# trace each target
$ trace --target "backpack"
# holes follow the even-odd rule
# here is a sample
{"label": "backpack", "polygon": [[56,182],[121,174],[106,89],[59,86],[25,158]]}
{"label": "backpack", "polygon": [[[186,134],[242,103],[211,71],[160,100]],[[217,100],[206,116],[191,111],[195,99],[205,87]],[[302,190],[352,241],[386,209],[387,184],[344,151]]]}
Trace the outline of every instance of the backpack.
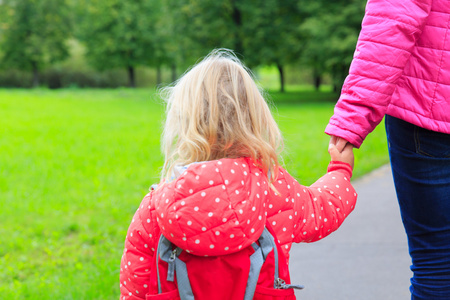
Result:
{"label": "backpack", "polygon": [[161,235],[158,244],[153,267],[150,274],[150,292],[146,296],[146,300],[217,300],[240,299],[249,300],[253,299],[262,300],[295,300],[294,288],[303,289],[303,286],[290,284],[288,265],[271,228],[267,225],[257,242],[235,253],[217,256],[197,256],[189,253],[174,245],[165,237]]}

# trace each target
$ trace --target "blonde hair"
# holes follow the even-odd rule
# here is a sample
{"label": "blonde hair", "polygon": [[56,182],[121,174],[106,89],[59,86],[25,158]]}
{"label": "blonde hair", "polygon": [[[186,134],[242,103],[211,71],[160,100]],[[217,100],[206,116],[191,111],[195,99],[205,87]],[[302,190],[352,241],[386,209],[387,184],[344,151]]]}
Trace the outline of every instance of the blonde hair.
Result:
{"label": "blonde hair", "polygon": [[251,73],[230,50],[219,49],[213,51],[199,63],[186,72],[173,86],[167,87],[162,90],[162,98],[167,102],[166,117],[162,138],[162,149],[165,159],[161,177],[168,179],[171,175],[176,165],[186,165],[194,162],[214,160],[224,158],[252,157],[266,174],[270,174],[270,183],[277,177],[279,165],[278,157],[283,145],[281,133],[261,92],[253,79]]}

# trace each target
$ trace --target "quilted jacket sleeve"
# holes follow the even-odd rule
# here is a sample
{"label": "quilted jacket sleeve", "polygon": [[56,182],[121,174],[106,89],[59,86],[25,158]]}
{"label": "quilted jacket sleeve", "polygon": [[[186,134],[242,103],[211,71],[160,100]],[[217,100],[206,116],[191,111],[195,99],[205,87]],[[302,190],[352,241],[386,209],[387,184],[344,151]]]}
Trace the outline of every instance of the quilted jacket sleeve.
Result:
{"label": "quilted jacket sleeve", "polygon": [[369,0],[366,7],[366,12],[362,23],[362,27],[348,75],[344,83],[341,95],[331,119],[325,131],[328,134],[343,137],[357,147],[361,145],[366,136],[380,123],[385,113],[391,97],[395,89],[396,83],[401,75],[415,44],[421,33],[430,12],[432,0]]}
{"label": "quilted jacket sleeve", "polygon": [[156,240],[159,235],[158,228],[150,214],[153,211],[150,206],[150,202],[151,194],[147,194],[144,198],[139,208],[136,212],[129,227],[125,242],[125,249],[121,260],[120,281],[121,300],[132,300],[145,299],[145,296],[148,291],[149,276],[155,251]]}
{"label": "quilted jacket sleeve", "polygon": [[298,183],[294,185],[297,195],[301,194],[302,201],[295,201],[294,206],[296,219],[293,236],[293,242],[313,242],[322,239],[340,227],[342,223],[355,207],[357,195],[350,182],[352,171],[350,165],[342,162],[331,162],[328,167],[328,172],[317,181],[309,187],[302,186]]}

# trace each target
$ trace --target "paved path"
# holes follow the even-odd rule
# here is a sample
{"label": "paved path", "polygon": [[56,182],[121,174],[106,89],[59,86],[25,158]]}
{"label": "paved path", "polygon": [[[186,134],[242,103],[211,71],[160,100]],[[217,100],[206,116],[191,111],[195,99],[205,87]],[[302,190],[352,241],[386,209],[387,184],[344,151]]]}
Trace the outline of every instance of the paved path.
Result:
{"label": "paved path", "polygon": [[305,289],[296,293],[298,299],[307,300],[410,300],[409,279],[412,275],[409,268],[411,263],[407,248],[407,241],[401,220],[392,179],[390,167],[385,166],[355,182],[354,185],[359,195],[358,202],[354,211],[337,231],[319,242],[308,244],[295,244],[291,251],[290,269],[292,282],[305,285]]}

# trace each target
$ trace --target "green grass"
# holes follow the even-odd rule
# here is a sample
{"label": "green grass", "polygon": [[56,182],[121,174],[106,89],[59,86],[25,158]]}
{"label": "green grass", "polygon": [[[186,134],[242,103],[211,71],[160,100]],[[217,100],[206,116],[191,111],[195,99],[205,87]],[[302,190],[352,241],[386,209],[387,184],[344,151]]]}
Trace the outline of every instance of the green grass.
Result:
{"label": "green grass", "polygon": [[[0,90],[0,298],[9,299],[117,299],[119,292],[119,267],[125,234],[132,216],[150,185],[157,181],[162,162],[159,146],[163,106],[152,89],[82,90]],[[288,170],[304,184],[310,184],[325,172],[329,158],[327,152],[328,137],[322,132],[333,111],[335,94],[302,89],[284,95],[272,91],[271,96],[277,108],[273,111],[286,139],[284,161]],[[359,176],[388,162],[384,129],[380,126],[369,137],[357,154],[355,175]]]}

